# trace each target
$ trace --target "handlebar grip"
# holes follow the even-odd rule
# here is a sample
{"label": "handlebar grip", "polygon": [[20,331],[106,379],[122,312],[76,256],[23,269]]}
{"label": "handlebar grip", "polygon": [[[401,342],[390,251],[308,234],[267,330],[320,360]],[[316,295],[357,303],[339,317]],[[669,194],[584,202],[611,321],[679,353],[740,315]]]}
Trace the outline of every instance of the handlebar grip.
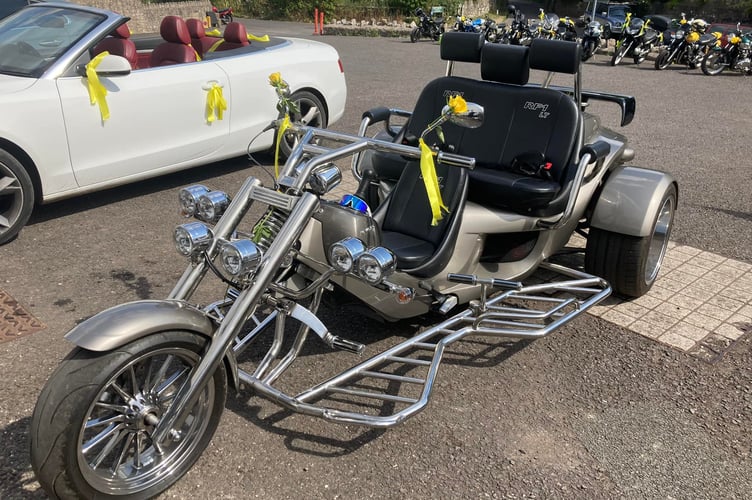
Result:
{"label": "handlebar grip", "polygon": [[452,273],[447,274],[447,280],[451,282],[466,284],[472,285],[476,284],[476,277],[473,275],[460,274]]}
{"label": "handlebar grip", "polygon": [[363,113],[362,119],[368,118],[371,124],[388,120],[391,113],[389,108],[381,106],[382,107],[376,107],[368,110]]}
{"label": "handlebar grip", "polygon": [[508,289],[519,290],[523,288],[523,283],[516,281],[497,279],[495,277],[492,281],[492,286],[498,288],[504,288]]}
{"label": "handlebar grip", "polygon": [[476,162],[475,158],[460,155],[441,151],[437,155],[437,162],[444,164],[463,168],[474,169]]}
{"label": "handlebar grip", "polygon": [[597,160],[604,158],[610,153],[610,145],[606,142],[601,140],[594,143],[583,146],[580,153],[580,158],[585,154],[590,154],[591,162]]}

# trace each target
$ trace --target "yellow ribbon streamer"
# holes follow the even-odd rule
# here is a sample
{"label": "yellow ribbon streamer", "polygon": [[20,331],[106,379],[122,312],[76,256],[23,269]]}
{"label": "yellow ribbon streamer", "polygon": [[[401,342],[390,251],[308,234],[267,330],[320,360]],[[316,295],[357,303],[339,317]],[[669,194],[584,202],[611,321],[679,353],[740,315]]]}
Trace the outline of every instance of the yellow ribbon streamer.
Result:
{"label": "yellow ribbon streamer", "polygon": [[268,35],[264,35],[260,37],[251,34],[247,34],[247,37],[249,41],[268,42],[269,42],[270,39]]}
{"label": "yellow ribbon streamer", "polygon": [[227,110],[227,103],[223,96],[222,87],[215,82],[208,91],[206,107],[207,119],[207,123],[213,123],[216,119],[223,120],[223,111]]}
{"label": "yellow ribbon streamer", "polygon": [[208,52],[214,52],[220,45],[224,43],[224,39],[220,39],[214,43],[207,51]]}
{"label": "yellow ribbon streamer", "polygon": [[85,66],[87,83],[91,105],[97,104],[99,108],[102,121],[108,120],[110,116],[110,112],[106,100],[107,90],[100,81],[96,69],[105,56],[109,55],[109,52],[105,51],[96,56]]}
{"label": "yellow ribbon streamer", "polygon": [[448,208],[444,204],[441,195],[433,157],[434,153],[421,137],[419,144],[421,152],[420,167],[431,209],[432,215],[432,226],[437,225],[439,221],[443,219],[443,213],[448,212]]}
{"label": "yellow ribbon streamer", "polygon": [[216,28],[212,29],[214,30],[208,30],[204,33],[208,36],[213,37],[221,37],[222,35],[222,33]]}
{"label": "yellow ribbon streamer", "polygon": [[279,159],[280,145],[286,131],[290,126],[290,119],[289,114],[286,113],[282,122],[279,128],[277,135],[275,149],[275,161],[274,165],[275,169],[275,177],[279,179]]}

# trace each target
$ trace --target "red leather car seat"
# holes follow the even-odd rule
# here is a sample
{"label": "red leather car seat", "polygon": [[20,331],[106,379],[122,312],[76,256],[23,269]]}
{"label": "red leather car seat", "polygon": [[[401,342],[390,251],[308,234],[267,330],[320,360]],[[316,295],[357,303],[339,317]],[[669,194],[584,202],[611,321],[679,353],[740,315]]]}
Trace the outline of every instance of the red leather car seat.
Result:
{"label": "red leather car seat", "polygon": [[222,38],[207,36],[203,22],[197,19],[192,18],[186,20],[191,40],[191,44],[202,58],[210,48]]}
{"label": "red leather car seat", "polygon": [[238,22],[229,22],[225,28],[224,35],[224,42],[219,45],[215,50],[218,51],[230,50],[250,45],[249,42],[246,29],[244,25]]}
{"label": "red leather car seat", "polygon": [[154,49],[151,55],[150,62],[150,66],[154,67],[174,64],[178,64],[197,61],[197,54],[191,43],[191,37],[186,22],[181,17],[175,16],[167,16],[162,21],[160,27],[160,35],[165,41]]}
{"label": "red leather car seat", "polygon": [[133,69],[137,68],[137,52],[135,44],[130,38],[130,31],[126,23],[118,27],[115,31],[97,44],[92,52],[94,56],[106,51],[111,54],[120,56],[127,59]]}

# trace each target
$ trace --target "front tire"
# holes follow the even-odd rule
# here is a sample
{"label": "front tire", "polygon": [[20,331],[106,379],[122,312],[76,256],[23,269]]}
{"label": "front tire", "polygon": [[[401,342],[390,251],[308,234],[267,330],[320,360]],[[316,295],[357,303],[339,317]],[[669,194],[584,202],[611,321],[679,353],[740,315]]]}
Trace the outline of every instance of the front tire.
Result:
{"label": "front tire", "polygon": [[669,53],[668,50],[663,49],[659,53],[655,61],[655,70],[662,70],[666,68],[670,65]]}
{"label": "front tire", "polygon": [[30,176],[21,163],[13,155],[0,148],[0,245],[6,243],[15,238],[27,222],[31,215],[35,201],[34,187]]}
{"label": "front tire", "polygon": [[415,27],[411,32],[410,35],[410,39],[412,43],[413,43],[417,42],[420,37],[420,28]]}
{"label": "front tire", "polygon": [[616,46],[615,51],[610,62],[611,66],[615,66],[619,64],[622,60],[629,50],[630,46],[628,43],[622,43],[617,47]]}
{"label": "front tire", "polygon": [[109,352],[96,352],[75,348],[52,375],[40,395],[32,417],[29,434],[31,463],[38,480],[47,493],[54,498],[94,498],[117,497],[123,499],[150,498],[164,491],[186,473],[206,448],[216,429],[225,404],[227,381],[224,367],[217,369],[179,429],[174,429],[163,443],[163,454],[157,453],[149,437],[155,423],[167,411],[177,390],[188,378],[199,361],[207,340],[196,333],[172,331],[147,336]]}
{"label": "front tire", "polygon": [[[311,92],[305,91],[298,91],[291,96],[291,100],[296,104],[299,112],[291,114],[290,118],[292,122],[319,128],[326,128],[328,124],[328,118],[326,109],[319,98]],[[280,143],[281,154],[287,159],[298,142],[298,136],[292,133],[286,133],[284,139]]]}
{"label": "front tire", "polygon": [[627,297],[639,297],[648,292],[655,282],[667,249],[677,203],[677,190],[675,185],[671,184],[664,193],[657,212],[653,218],[652,233],[644,237],[632,236],[591,227],[588,234],[585,258],[585,268],[587,272],[601,277],[609,281],[615,293]]}
{"label": "front tire", "polygon": [[701,68],[704,74],[710,76],[720,75],[726,68],[725,59],[725,55],[717,51],[711,51],[702,59]]}

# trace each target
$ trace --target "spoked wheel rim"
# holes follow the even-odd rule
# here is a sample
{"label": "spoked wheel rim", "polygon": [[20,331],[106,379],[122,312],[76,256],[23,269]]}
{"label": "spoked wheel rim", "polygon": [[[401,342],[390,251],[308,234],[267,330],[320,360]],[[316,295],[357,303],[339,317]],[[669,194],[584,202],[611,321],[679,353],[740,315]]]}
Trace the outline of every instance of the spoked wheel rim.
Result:
{"label": "spoked wheel rim", "polygon": [[653,231],[645,267],[645,279],[646,283],[652,283],[656,278],[667,249],[674,212],[674,197],[668,197],[664,202],[658,215]]}
{"label": "spoked wheel rim", "polygon": [[[310,98],[305,96],[293,99],[299,112],[291,113],[290,118],[292,122],[313,127],[321,128],[325,128],[326,124],[324,123],[322,111],[319,103]],[[289,151],[292,151],[297,145],[299,141],[297,134],[288,131],[284,139]]]}
{"label": "spoked wheel rim", "polygon": [[14,225],[22,213],[24,205],[24,194],[20,180],[18,178],[10,168],[0,161],[0,236]]}
{"label": "spoked wheel rim", "polygon": [[198,401],[178,429],[172,430],[162,444],[163,454],[158,454],[149,438],[154,426],[169,408],[178,389],[184,383],[199,359],[195,352],[179,347],[171,347],[149,352],[132,360],[105,384],[88,411],[79,435],[77,457],[82,475],[92,487],[100,491],[125,495],[142,491],[162,481],[181,466],[192,454],[209,424],[215,393],[213,384],[208,384],[199,397]]}

